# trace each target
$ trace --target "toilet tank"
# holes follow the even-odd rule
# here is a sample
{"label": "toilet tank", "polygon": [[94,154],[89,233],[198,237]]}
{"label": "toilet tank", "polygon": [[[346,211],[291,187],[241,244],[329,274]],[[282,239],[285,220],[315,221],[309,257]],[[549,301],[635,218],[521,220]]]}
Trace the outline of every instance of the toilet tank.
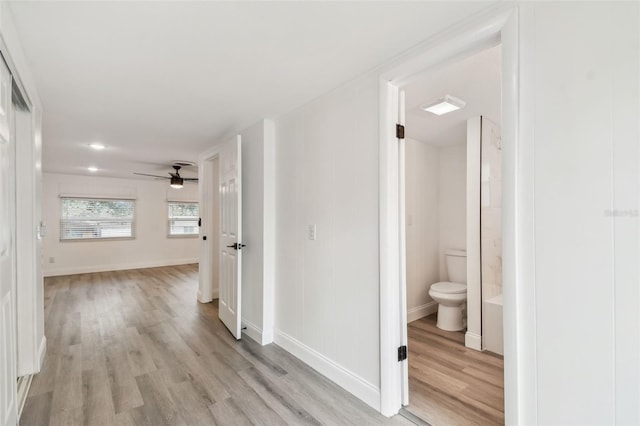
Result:
{"label": "toilet tank", "polygon": [[465,284],[467,283],[467,274],[466,251],[462,250],[445,250],[445,256],[448,278],[450,282]]}

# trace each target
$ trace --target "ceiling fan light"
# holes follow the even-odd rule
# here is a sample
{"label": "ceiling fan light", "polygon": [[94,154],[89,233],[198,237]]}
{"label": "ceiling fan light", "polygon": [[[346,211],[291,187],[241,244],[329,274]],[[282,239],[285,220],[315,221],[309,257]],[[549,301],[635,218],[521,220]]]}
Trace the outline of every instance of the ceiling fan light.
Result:
{"label": "ceiling fan light", "polygon": [[177,189],[179,189],[183,187],[183,179],[179,177],[175,176],[172,176],[170,182],[170,187]]}

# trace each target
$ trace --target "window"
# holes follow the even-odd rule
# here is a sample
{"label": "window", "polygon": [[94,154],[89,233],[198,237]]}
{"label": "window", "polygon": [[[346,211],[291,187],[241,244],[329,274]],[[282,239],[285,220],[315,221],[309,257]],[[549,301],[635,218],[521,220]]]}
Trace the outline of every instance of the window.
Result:
{"label": "window", "polygon": [[77,198],[61,198],[61,217],[60,240],[114,239],[130,239],[135,237],[135,200]]}
{"label": "window", "polygon": [[198,203],[190,202],[168,202],[168,210],[169,236],[196,236],[199,232],[198,228],[199,214],[199,208]]}

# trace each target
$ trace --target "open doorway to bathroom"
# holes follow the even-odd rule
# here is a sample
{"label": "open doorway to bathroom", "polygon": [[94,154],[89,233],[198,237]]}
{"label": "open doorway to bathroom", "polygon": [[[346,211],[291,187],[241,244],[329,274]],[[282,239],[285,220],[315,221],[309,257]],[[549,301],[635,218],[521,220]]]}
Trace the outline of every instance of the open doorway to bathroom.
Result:
{"label": "open doorway to bathroom", "polygon": [[[501,117],[501,49],[499,45],[432,69],[401,87],[405,101],[404,199],[405,213],[405,254],[409,387],[409,404],[404,409],[406,415],[416,417],[435,426],[455,424],[504,424],[504,402],[502,332],[501,155],[500,121]],[[450,113],[428,108],[446,99]]]}

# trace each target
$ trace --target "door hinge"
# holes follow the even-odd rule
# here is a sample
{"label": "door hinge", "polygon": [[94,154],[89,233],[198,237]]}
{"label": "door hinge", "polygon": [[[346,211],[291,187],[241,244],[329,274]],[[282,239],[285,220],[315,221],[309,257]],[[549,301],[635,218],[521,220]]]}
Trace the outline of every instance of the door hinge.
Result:
{"label": "door hinge", "polygon": [[407,359],[407,346],[405,345],[398,347],[398,363]]}
{"label": "door hinge", "polygon": [[400,124],[396,124],[396,138],[400,139],[404,139],[405,137],[405,126]]}

